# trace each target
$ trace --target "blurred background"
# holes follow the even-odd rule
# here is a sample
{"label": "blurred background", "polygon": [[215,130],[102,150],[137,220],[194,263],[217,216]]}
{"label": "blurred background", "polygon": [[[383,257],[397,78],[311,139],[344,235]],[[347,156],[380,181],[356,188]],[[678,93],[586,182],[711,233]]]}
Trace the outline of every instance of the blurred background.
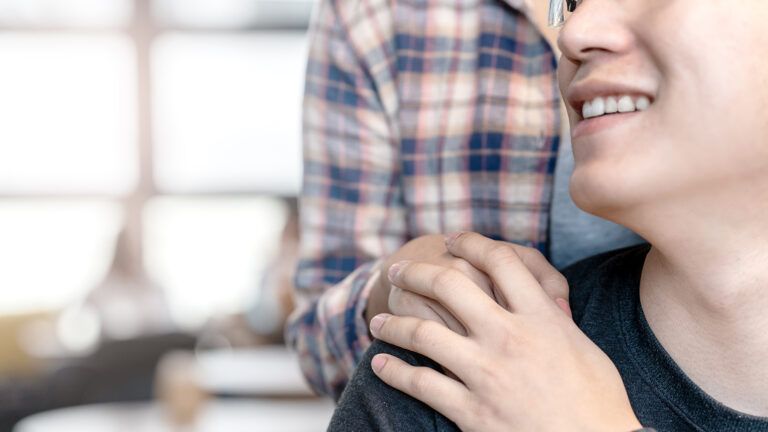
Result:
{"label": "blurred background", "polygon": [[324,430],[332,409],[330,402],[313,398],[302,379],[294,356],[282,346],[282,326],[292,306],[289,292],[297,247],[296,200],[301,180],[301,99],[308,41],[306,35],[315,0],[0,0],[0,431],[245,430]]}

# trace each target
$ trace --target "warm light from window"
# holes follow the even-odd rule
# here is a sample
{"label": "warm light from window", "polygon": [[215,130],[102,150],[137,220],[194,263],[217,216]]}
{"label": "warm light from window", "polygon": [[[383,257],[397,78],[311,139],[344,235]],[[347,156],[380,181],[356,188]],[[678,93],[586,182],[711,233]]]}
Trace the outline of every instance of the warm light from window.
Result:
{"label": "warm light from window", "polygon": [[135,53],[129,38],[116,35],[91,36],[58,34],[7,34],[0,34],[0,144],[0,193],[9,194],[47,193],[114,194],[129,192],[137,181]]}
{"label": "warm light from window", "polygon": [[87,291],[100,281],[112,258],[116,237],[122,220],[119,206],[109,202],[38,200],[19,200],[0,201],[0,290],[0,314],[61,308],[84,296]]}
{"label": "warm light from window", "polygon": [[175,321],[187,329],[201,325],[211,315],[242,311],[257,294],[263,273],[277,250],[282,228],[287,214],[284,204],[278,200],[267,198],[155,198],[148,205],[145,213],[146,233],[145,238],[146,252],[145,261],[151,276],[166,292]]}
{"label": "warm light from window", "polygon": [[162,191],[179,192],[252,191],[291,195],[299,192],[301,177],[301,104],[305,63],[306,36],[302,33],[274,33],[228,36],[192,35],[172,34],[159,38],[153,51],[154,77],[156,182]]}

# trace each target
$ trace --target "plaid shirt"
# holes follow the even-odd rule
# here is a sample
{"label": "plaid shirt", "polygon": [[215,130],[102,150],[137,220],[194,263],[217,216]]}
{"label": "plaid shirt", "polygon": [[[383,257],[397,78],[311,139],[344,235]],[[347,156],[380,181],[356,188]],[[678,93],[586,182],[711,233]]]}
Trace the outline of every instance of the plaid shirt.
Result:
{"label": "plaid shirt", "polygon": [[522,0],[322,0],[313,26],[304,100],[304,182],[301,200],[301,258],[296,277],[297,308],[288,323],[287,340],[301,354],[303,371],[315,391],[338,397],[370,341],[364,314],[368,295],[378,276],[381,258],[395,251],[410,239],[426,234],[469,231],[546,250],[551,192],[560,131],[559,96],[555,76],[556,56],[526,14]]}

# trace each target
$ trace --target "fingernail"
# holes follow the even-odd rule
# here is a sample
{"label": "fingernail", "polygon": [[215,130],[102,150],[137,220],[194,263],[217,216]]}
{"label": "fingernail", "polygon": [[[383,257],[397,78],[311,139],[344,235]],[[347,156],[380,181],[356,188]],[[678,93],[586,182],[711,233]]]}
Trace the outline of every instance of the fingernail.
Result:
{"label": "fingernail", "polygon": [[390,315],[388,314],[379,314],[372,319],[370,323],[370,327],[371,333],[375,336],[377,336],[381,328],[386,321]]}
{"label": "fingernail", "polygon": [[386,356],[382,355],[378,355],[374,356],[371,362],[372,369],[377,373],[381,371],[381,370],[384,366],[386,364],[387,360]]}
{"label": "fingernail", "polygon": [[445,236],[445,244],[447,248],[450,248],[457,238],[463,234],[465,233],[461,231],[449,234]]}
{"label": "fingernail", "polygon": [[411,261],[401,261],[396,263],[391,266],[390,267],[388,271],[388,278],[390,282],[394,282],[394,280],[400,271],[404,266],[410,262]]}

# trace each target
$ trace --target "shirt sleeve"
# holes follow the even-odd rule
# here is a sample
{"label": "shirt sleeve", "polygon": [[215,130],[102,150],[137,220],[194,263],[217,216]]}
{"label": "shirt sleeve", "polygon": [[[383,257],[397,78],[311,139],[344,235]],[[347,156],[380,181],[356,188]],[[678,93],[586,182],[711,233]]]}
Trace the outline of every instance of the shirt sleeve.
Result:
{"label": "shirt sleeve", "polygon": [[388,13],[386,9],[370,14],[365,1],[354,2],[323,0],[320,5],[312,29],[304,99],[304,181],[300,199],[301,231],[300,258],[295,281],[295,297],[297,308],[291,316],[286,331],[287,342],[299,353],[303,373],[315,391],[338,398],[370,341],[364,315],[369,294],[378,277],[381,257],[391,253],[405,242],[405,219],[399,178],[398,139],[393,127],[393,82],[380,72],[377,79],[371,72],[373,57],[387,66],[381,52],[387,50],[386,30],[382,29],[380,43],[368,33],[363,44],[355,43],[356,34],[377,27],[382,20],[377,14]]}

